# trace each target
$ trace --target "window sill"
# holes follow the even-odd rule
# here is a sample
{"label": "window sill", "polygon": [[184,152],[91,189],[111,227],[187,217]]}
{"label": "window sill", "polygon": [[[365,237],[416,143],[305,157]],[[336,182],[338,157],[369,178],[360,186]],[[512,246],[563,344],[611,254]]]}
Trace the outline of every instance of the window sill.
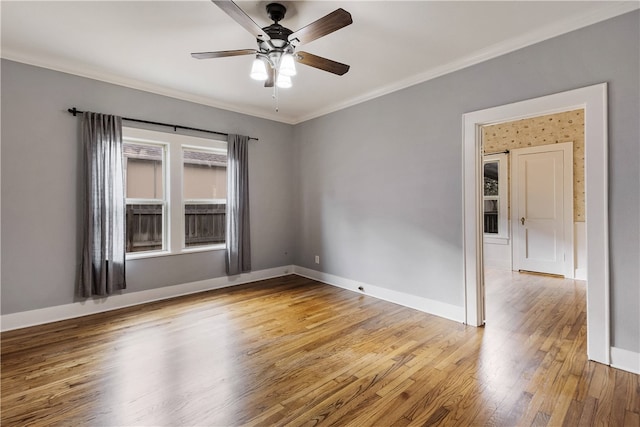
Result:
{"label": "window sill", "polygon": [[130,260],[150,258],[161,257],[165,256],[174,255],[173,254],[167,251],[159,251],[155,252],[139,252],[127,253],[125,257],[125,260]]}
{"label": "window sill", "polygon": [[220,245],[205,246],[199,247],[187,248],[183,249],[179,252],[160,251],[154,252],[142,252],[132,253],[126,254],[126,261],[132,260],[152,258],[169,256],[182,255],[186,254],[203,252],[224,250],[227,246],[224,244],[218,244]]}
{"label": "window sill", "polygon": [[184,248],[180,253],[182,254],[193,253],[211,251],[223,250],[227,248],[225,244],[217,244],[219,245],[204,246],[198,247]]}

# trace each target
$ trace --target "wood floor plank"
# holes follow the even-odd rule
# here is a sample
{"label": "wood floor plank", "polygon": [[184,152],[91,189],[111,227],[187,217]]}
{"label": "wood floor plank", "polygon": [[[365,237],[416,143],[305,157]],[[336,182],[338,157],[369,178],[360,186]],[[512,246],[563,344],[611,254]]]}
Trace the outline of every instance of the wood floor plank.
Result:
{"label": "wood floor plank", "polygon": [[487,326],[474,328],[294,275],[142,305],[1,334],[1,388],[0,423],[4,426],[39,426],[62,425],[105,426],[149,425],[166,426],[299,426],[306,425],[355,426],[462,425],[466,426],[591,425],[637,426],[640,419],[640,376],[588,361],[586,355],[585,282],[509,272],[487,271]]}
{"label": "wood floor plank", "polygon": [[640,414],[626,410],[625,412],[623,424],[624,427],[635,427],[640,426]]}

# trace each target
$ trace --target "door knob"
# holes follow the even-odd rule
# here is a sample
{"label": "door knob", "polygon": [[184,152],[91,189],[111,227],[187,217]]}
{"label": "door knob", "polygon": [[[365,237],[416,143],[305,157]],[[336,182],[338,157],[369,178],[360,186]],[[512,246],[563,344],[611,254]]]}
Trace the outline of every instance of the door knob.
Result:
{"label": "door knob", "polygon": [[525,219],[523,216],[520,220],[522,225],[524,225],[525,221]]}

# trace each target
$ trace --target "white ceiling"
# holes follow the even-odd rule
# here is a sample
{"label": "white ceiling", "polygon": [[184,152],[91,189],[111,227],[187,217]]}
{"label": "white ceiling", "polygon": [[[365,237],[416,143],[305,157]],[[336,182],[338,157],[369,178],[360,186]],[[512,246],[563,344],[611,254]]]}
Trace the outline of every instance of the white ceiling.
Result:
{"label": "white ceiling", "polygon": [[[1,56],[5,58],[288,123],[296,123],[403,88],[537,42],[639,8],[638,1],[528,1],[524,2],[446,1],[281,1],[289,10],[281,24],[294,31],[341,7],[352,13],[353,24],[297,49],[351,65],[350,71],[341,77],[299,64],[293,88],[279,91],[279,112],[275,111],[272,90],[249,78],[252,56],[199,60],[191,58],[190,52],[256,48],[255,38],[209,1],[43,1],[3,1],[1,5]],[[260,26],[269,26],[264,1],[237,1],[241,8]]]}

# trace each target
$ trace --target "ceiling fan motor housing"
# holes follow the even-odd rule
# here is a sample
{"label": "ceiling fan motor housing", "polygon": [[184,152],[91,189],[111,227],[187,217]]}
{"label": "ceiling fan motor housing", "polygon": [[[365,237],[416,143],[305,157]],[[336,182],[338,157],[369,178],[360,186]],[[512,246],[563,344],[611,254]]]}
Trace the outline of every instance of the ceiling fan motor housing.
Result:
{"label": "ceiling fan motor housing", "polygon": [[290,43],[288,39],[289,35],[293,33],[291,30],[279,24],[278,22],[283,19],[286,13],[286,7],[278,3],[271,3],[266,6],[266,8],[269,18],[275,22],[268,26],[263,28],[263,31],[269,36],[270,40],[266,42],[258,39],[258,43],[261,51],[269,51],[274,48],[280,49],[281,48],[288,48]]}
{"label": "ceiling fan motor housing", "polygon": [[272,39],[270,40],[276,41],[280,40],[284,42],[288,42],[288,36],[294,32],[291,30],[278,24],[274,24],[263,28],[264,32]]}

